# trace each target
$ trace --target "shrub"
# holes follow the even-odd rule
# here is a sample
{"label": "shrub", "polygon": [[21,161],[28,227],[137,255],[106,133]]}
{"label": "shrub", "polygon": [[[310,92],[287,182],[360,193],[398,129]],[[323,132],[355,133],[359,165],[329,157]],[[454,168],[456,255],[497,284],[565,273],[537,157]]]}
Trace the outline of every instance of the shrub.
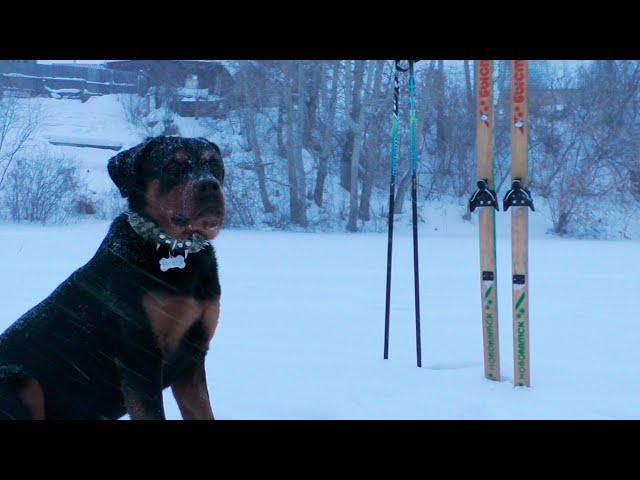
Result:
{"label": "shrub", "polygon": [[15,221],[36,221],[44,223],[51,220],[63,221],[74,208],[75,202],[79,199],[82,189],[77,167],[73,162],[67,159],[40,154],[29,157],[16,158],[8,172],[1,191],[4,206],[9,218]]}

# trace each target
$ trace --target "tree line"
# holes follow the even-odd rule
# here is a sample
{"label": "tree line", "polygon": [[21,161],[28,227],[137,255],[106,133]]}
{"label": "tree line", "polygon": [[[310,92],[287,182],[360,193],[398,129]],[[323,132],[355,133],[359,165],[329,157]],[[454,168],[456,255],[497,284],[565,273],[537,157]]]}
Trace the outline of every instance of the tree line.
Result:
{"label": "tree line", "polygon": [[[313,60],[305,61],[237,61],[232,92],[227,96],[224,117],[207,120],[213,137],[216,131],[228,166],[225,188],[228,200],[230,224],[240,226],[266,224],[276,228],[361,231],[386,229],[394,62],[381,60]],[[552,69],[543,61],[529,61],[529,145],[530,187],[538,203],[547,202],[555,233],[563,235],[596,233],[606,212],[599,204],[629,212],[640,202],[640,159],[638,155],[640,112],[640,61],[606,61],[572,62],[570,69]],[[422,60],[416,64],[416,92],[419,207],[432,200],[454,201],[460,205],[460,215],[470,219],[465,202],[475,188],[475,80],[473,61]],[[502,194],[507,187],[510,173],[510,61],[494,61],[494,156],[497,191]],[[0,104],[0,191],[8,189],[13,161],[32,134],[38,115],[13,98],[3,98]],[[410,185],[408,126],[408,81],[404,73],[401,80],[400,141],[395,214],[403,215]],[[141,127],[142,136],[153,133],[140,102],[133,96],[123,103],[126,119]],[[169,79],[155,90],[170,96],[181,79]],[[172,111],[161,115],[171,133],[180,133],[171,119]],[[231,131],[239,141],[224,144]]]}
{"label": "tree line", "polygon": [[[230,110],[239,114],[250,162],[242,165],[246,174],[255,179],[255,188],[237,202],[239,208],[260,209],[252,218],[277,213],[282,226],[295,225],[303,228],[324,222],[353,232],[365,227],[374,217],[385,218],[389,176],[390,123],[392,106],[393,61],[291,61],[245,62],[236,76],[237,86]],[[637,153],[638,139],[640,62],[612,61],[577,62],[570,74],[544,68],[544,62],[530,62],[530,180],[535,196],[548,202],[555,233],[570,234],[577,223],[588,221],[585,210],[591,200],[604,196],[640,202],[640,165]],[[420,61],[416,66],[417,143],[420,202],[448,197],[466,199],[475,187],[475,88],[473,61],[448,62],[443,60]],[[510,174],[510,62],[497,60],[494,64],[495,141],[494,148],[497,190],[503,190]],[[401,88],[399,181],[396,196],[396,214],[403,213],[410,181],[408,150],[408,99],[406,76]],[[461,215],[469,217],[461,206]]]}

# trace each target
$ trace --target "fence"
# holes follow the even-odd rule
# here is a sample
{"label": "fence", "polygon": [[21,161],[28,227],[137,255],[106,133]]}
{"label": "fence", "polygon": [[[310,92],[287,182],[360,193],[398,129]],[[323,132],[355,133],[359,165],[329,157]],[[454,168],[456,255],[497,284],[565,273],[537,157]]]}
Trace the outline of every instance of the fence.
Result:
{"label": "fence", "polygon": [[103,68],[69,65],[55,65],[39,64],[32,62],[9,60],[2,60],[0,64],[0,87],[29,91],[33,94],[44,94],[49,90],[75,89],[92,94],[103,94],[132,93],[145,94],[146,82],[145,76],[133,72],[117,71]]}

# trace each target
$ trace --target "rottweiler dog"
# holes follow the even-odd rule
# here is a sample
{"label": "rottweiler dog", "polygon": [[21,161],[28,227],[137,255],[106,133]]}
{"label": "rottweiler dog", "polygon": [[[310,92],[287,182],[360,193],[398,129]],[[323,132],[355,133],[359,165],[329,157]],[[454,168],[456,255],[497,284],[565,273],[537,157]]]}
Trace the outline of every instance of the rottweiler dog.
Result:
{"label": "rottweiler dog", "polygon": [[184,419],[214,419],[205,377],[205,356],[218,323],[221,290],[215,253],[210,243],[220,231],[225,212],[223,191],[224,167],[220,149],[207,139],[159,136],[112,157],[108,164],[109,175],[128,202],[129,210],[114,220],[106,237],[91,260],[72,274],[48,297],[21,317],[0,336],[0,419],[117,419],[128,413],[132,419],[165,419],[162,390],[170,386]]}

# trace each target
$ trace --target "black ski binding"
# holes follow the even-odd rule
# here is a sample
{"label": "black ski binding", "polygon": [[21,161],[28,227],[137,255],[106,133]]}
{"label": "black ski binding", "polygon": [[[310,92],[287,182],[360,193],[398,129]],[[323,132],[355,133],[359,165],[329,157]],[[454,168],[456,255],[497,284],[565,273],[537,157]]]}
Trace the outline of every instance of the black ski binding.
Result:
{"label": "black ski binding", "polygon": [[511,188],[506,194],[503,201],[504,211],[508,210],[509,207],[524,206],[530,207],[532,211],[535,211],[532,198],[529,189],[523,187],[521,179],[514,179]]}
{"label": "black ski binding", "polygon": [[499,210],[496,193],[495,191],[488,188],[487,185],[488,181],[486,179],[477,181],[478,189],[472,196],[469,201],[469,208],[471,213],[478,207],[493,207],[497,210]]}

